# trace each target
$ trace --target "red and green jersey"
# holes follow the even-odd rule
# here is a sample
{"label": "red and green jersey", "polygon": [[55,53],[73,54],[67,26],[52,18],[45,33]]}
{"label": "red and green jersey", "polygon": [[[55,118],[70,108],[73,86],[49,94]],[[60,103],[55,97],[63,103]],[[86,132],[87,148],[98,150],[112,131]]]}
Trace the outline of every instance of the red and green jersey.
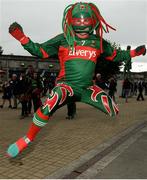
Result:
{"label": "red and green jersey", "polygon": [[92,85],[93,81],[92,81],[95,70],[95,66],[97,61],[98,61],[100,56],[101,56],[105,59],[103,60],[116,61],[125,61],[130,58],[130,51],[120,51],[113,49],[113,47],[107,41],[103,40],[103,52],[101,55],[100,50],[100,39],[94,35],[90,35],[89,38],[85,39],[80,39],[76,36],[76,46],[72,49],[69,47],[67,42],[64,36],[64,34],[61,34],[51,39],[46,42],[41,44],[37,43],[35,43],[30,40],[27,44],[23,45],[25,49],[31,53],[33,55],[43,58],[47,58],[53,55],[58,55],[60,63],[60,72],[58,77],[57,80],[61,80],[80,87],[86,87]]}

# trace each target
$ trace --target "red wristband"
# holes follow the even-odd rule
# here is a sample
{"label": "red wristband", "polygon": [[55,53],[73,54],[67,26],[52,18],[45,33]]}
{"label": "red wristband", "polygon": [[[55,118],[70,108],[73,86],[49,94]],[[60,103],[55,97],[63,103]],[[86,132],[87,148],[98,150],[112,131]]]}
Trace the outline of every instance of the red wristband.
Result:
{"label": "red wristband", "polygon": [[20,40],[21,44],[24,45],[28,43],[29,42],[29,38],[25,36],[21,39]]}
{"label": "red wristband", "polygon": [[130,52],[130,56],[133,57],[137,56],[136,55],[136,51],[135,50],[131,50]]}

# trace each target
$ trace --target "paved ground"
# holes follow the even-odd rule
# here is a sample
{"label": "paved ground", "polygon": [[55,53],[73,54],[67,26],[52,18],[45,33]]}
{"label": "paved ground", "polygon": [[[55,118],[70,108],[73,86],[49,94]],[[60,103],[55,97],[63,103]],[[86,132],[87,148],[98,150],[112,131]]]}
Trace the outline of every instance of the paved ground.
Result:
{"label": "paved ground", "polygon": [[[134,125],[130,128],[121,133],[120,137],[121,137],[125,137],[121,135],[127,134],[127,138],[118,145],[116,145],[114,138],[108,141],[111,147],[114,146],[108,151],[106,147],[104,151],[107,151],[103,157],[101,153],[98,153],[99,159],[95,161],[95,163],[90,165],[89,168],[84,171],[81,172],[74,170],[74,172],[80,172],[74,175],[73,171],[70,175],[71,176],[76,175],[75,179],[76,178],[81,179],[146,179],[147,177],[147,170],[146,172],[147,163],[146,159],[147,155],[147,121],[144,122],[146,123],[141,123],[142,125],[138,127],[134,133],[132,133],[132,131],[136,125]],[[132,135],[128,136],[128,134],[130,131]],[[99,145],[100,146],[103,144]],[[113,145],[115,144],[116,146]]]}
{"label": "paved ground", "polygon": [[[146,159],[147,155],[147,130],[146,132],[141,134],[140,132],[136,135],[138,135],[137,139],[131,144],[129,142],[129,146],[126,148],[125,146],[125,149],[121,146],[122,147],[118,147],[124,150],[122,153],[106,166],[103,170],[96,174],[96,176],[92,178],[99,179],[109,179],[107,178],[116,179],[147,179],[147,163]],[[109,156],[112,156],[112,152],[111,155]],[[132,139],[134,139],[133,136]],[[89,179],[89,174],[88,177]]]}
{"label": "paved ground", "polygon": [[44,178],[48,177],[79,158],[93,149],[98,145],[104,142],[112,137],[116,135],[135,124],[146,119],[147,115],[147,101],[136,101],[134,98],[129,99],[129,103],[125,103],[123,99],[118,99],[120,109],[120,113],[117,117],[113,118],[107,116],[101,112],[90,106],[84,104],[78,103],[77,112],[78,115],[76,120],[70,121],[65,119],[66,113],[66,106],[58,110],[49,123],[40,133],[37,137],[33,144],[20,155],[14,159],[8,159],[5,155],[6,150],[9,144],[13,143],[16,140],[24,135],[25,135],[31,121],[31,117],[26,118],[21,120],[19,119],[20,109],[14,110],[6,108],[0,109],[0,133],[1,131],[0,140],[0,178],[36,178]]}

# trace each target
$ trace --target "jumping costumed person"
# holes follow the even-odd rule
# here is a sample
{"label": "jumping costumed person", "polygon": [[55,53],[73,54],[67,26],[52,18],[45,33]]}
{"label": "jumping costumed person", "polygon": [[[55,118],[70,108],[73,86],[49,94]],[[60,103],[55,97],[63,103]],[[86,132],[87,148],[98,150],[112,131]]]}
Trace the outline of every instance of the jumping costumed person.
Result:
{"label": "jumping costumed person", "polygon": [[63,18],[62,25],[64,33],[57,36],[41,44],[33,42],[30,38],[25,35],[21,26],[16,22],[11,25],[9,29],[9,33],[16,39],[19,41],[24,48],[33,55],[43,58],[48,58],[53,55],[58,55],[60,64],[60,72],[57,78],[57,85],[53,89],[44,103],[34,114],[33,121],[26,135],[19,139],[8,148],[7,153],[9,157],[14,157],[18,155],[23,150],[32,142],[38,133],[48,122],[53,113],[58,109],[69,102],[76,101],[86,103],[91,105],[95,107],[103,112],[112,116],[116,115],[118,113],[118,109],[116,105],[108,95],[99,87],[93,84],[93,76],[95,69],[96,62],[102,57],[106,60],[116,62],[121,61],[125,61],[133,57],[145,54],[146,50],[144,45],[140,46],[133,50],[123,50],[123,51],[114,49],[108,42],[103,39],[103,31],[107,32],[111,29],[116,30],[108,24],[104,19],[95,5],[91,3],[80,2],[80,3],[71,4],[65,8]]}

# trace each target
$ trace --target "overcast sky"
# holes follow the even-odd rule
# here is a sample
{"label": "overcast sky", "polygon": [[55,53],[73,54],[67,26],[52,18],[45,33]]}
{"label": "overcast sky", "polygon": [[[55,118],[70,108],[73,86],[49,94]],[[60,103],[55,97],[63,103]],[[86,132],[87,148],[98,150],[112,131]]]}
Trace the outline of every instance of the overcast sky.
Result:
{"label": "overcast sky", "polygon": [[[61,24],[63,15],[63,11],[65,7],[69,4],[84,0],[30,0],[0,0],[0,46],[2,46],[5,54],[26,55],[31,55],[26,51],[25,51],[17,41],[8,33],[8,29],[11,23],[16,22],[20,23],[26,35],[30,37],[34,42],[42,43],[62,32]],[[96,4],[105,20],[111,25],[117,29],[117,31],[111,31],[108,35],[104,34],[104,38],[121,45],[122,49],[126,49],[126,45],[132,45],[133,48],[139,45],[145,44],[147,47],[147,0],[96,0],[86,1],[83,2],[91,2]],[[135,58],[135,61],[147,61],[147,55],[143,57]]]}

